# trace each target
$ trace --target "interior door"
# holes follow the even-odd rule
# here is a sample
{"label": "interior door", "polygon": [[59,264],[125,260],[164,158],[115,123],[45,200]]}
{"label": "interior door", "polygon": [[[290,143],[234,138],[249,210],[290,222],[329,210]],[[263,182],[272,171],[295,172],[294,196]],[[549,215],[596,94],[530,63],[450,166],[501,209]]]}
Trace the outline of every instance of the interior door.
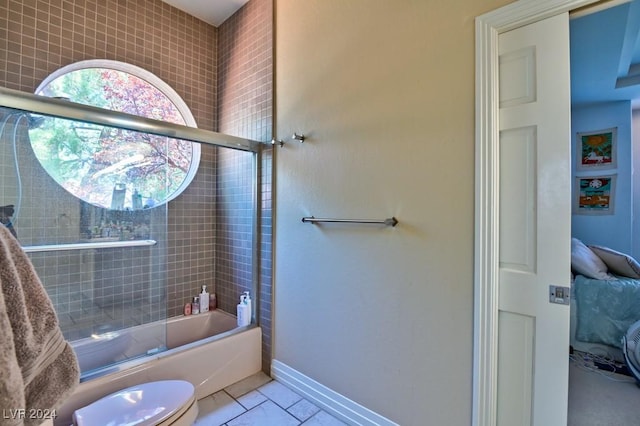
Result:
{"label": "interior door", "polygon": [[497,398],[497,423],[504,426],[527,425],[553,426],[567,424],[569,315],[569,305],[550,303],[549,285],[569,287],[570,273],[570,233],[571,229],[569,25],[568,14],[564,13],[499,35],[499,130],[499,280]]}

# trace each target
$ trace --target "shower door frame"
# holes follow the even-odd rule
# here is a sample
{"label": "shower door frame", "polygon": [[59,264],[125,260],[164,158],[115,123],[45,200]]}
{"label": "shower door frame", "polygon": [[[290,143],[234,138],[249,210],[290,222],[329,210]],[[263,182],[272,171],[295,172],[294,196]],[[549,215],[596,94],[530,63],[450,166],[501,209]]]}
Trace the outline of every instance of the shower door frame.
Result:
{"label": "shower door frame", "polygon": [[[252,175],[253,193],[252,202],[253,206],[252,225],[252,275],[251,284],[254,301],[251,315],[253,324],[257,324],[259,316],[257,313],[261,303],[259,295],[260,253],[260,192],[261,184],[260,165],[262,150],[265,143],[211,131],[152,119],[121,112],[76,103],[66,100],[51,98],[21,91],[0,87],[0,106],[24,112],[112,127],[200,143],[208,145],[253,153]],[[65,247],[59,248],[54,244],[43,248],[39,251],[64,250],[69,249]],[[74,249],[99,248],[91,244],[79,244]],[[153,245],[154,242],[145,241],[144,245]]]}
{"label": "shower door frame", "polygon": [[170,123],[126,113],[80,104],[65,100],[46,97],[16,90],[0,87],[0,106],[44,115],[102,125],[189,141],[239,150],[259,153],[261,142],[188,126]]}

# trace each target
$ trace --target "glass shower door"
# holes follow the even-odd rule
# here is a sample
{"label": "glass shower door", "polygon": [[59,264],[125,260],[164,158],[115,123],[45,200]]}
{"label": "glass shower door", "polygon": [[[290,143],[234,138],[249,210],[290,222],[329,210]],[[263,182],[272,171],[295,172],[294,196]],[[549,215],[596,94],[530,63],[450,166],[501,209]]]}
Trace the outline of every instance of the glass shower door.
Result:
{"label": "glass shower door", "polygon": [[[122,132],[70,120],[47,118],[7,108],[0,108],[0,200],[5,226],[10,226],[31,260],[55,308],[63,334],[76,351],[83,375],[116,363],[164,350],[166,346],[167,297],[166,290],[166,248],[167,204],[153,205],[137,191],[130,189],[118,193],[116,185],[110,197],[100,194],[100,199],[110,198],[107,206],[85,201],[72,193],[74,188],[90,196],[100,189],[91,187],[91,179],[74,179],[74,173],[64,175],[64,171],[87,168],[94,176],[112,165],[91,169],[80,150],[73,151],[73,144],[85,142],[87,137],[111,137]],[[60,135],[62,131],[76,134],[77,140],[66,134],[56,144],[58,155],[42,162],[43,150],[53,149],[53,144],[32,144],[32,137],[46,138]],[[131,162],[115,179],[126,179],[126,172],[133,170]],[[161,170],[153,179],[161,179],[168,174]],[[59,174],[53,177],[47,167],[53,167]],[[128,143],[132,144],[136,136],[129,135]]]}

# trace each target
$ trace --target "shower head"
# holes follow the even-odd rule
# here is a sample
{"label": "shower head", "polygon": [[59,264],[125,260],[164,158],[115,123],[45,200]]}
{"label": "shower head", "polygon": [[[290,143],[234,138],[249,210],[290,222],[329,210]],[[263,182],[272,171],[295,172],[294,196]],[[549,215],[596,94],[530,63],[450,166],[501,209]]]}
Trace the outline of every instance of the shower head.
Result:
{"label": "shower head", "polygon": [[27,114],[28,124],[29,130],[37,128],[41,126],[44,122],[45,121],[45,117],[39,115],[31,114]]}
{"label": "shower head", "polygon": [[[3,121],[3,124],[7,124],[12,117],[14,117],[13,125],[16,127],[21,120],[26,119],[29,130],[37,128],[41,126],[45,121],[45,117],[37,114],[31,113],[25,111],[15,110],[6,115]],[[0,131],[2,130],[0,127]]]}
{"label": "shower head", "polygon": [[[32,113],[27,113],[25,114],[28,118],[28,125],[29,131],[40,127],[45,121],[46,117]],[[64,95],[51,97],[55,99],[66,101],[70,101],[70,97],[65,94]]]}

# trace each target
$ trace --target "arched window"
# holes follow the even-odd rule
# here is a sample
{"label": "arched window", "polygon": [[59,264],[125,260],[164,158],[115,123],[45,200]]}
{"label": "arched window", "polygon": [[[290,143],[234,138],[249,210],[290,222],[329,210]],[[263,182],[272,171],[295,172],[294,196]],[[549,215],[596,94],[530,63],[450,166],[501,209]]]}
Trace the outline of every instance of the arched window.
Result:
{"label": "arched window", "polygon": [[[200,144],[143,133],[55,118],[38,119],[38,124],[34,126],[33,117],[29,132],[33,150],[40,163],[51,177],[71,194],[93,205],[114,210],[134,210],[161,205],[175,198],[190,184],[198,168],[200,157]],[[173,89],[152,73],[132,65],[110,60],[89,60],[75,63],[59,69],[44,80],[36,90],[36,94],[67,99],[73,102],[119,111],[172,123],[197,127],[189,108]]]}

